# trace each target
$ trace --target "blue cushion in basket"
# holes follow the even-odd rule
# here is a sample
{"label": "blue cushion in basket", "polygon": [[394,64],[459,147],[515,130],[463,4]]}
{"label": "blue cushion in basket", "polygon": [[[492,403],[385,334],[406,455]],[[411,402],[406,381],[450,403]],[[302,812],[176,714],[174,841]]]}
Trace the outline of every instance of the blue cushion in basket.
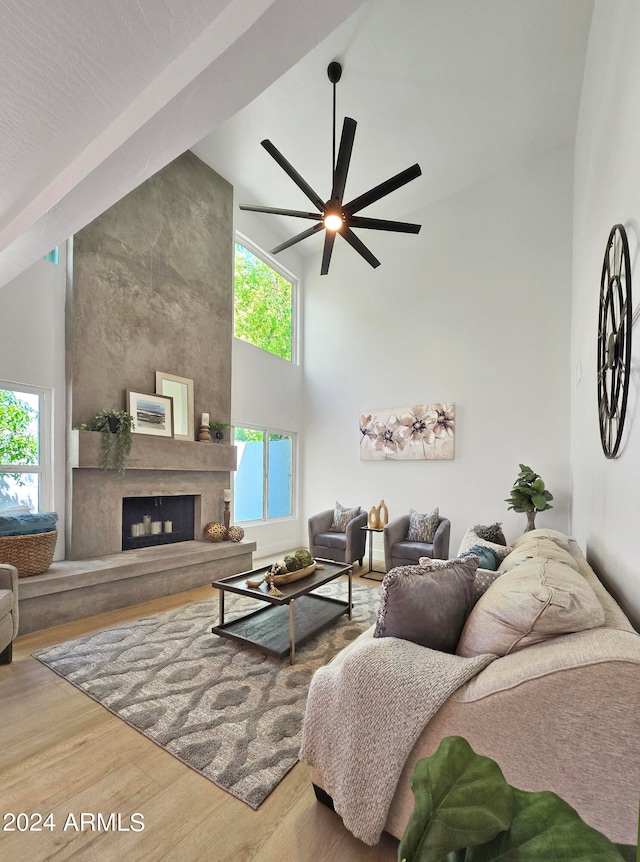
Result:
{"label": "blue cushion in basket", "polygon": [[49,512],[45,513],[33,513],[17,514],[0,516],[0,536],[14,536],[49,532],[55,530],[58,516],[56,512]]}

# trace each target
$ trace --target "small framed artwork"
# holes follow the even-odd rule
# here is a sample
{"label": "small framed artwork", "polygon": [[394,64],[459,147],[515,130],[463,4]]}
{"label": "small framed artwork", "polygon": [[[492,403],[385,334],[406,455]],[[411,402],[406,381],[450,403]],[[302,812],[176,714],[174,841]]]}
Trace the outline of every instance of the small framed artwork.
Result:
{"label": "small framed artwork", "polygon": [[133,417],[132,429],[133,433],[173,438],[173,397],[164,395],[144,393],[133,390],[126,390],[126,396],[127,412]]}
{"label": "small framed artwork", "polygon": [[194,430],[194,383],[192,379],[185,378],[163,372],[155,371],[155,386],[157,394],[173,397],[173,411],[174,439],[194,441],[195,437]]}

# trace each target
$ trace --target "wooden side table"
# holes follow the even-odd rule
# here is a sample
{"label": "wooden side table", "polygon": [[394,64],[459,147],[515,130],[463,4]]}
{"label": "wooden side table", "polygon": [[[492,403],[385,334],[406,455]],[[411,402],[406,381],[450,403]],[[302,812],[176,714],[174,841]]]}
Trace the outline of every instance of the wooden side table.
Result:
{"label": "wooden side table", "polygon": [[[369,549],[368,557],[369,567],[367,571],[362,573],[361,577],[367,578],[371,573],[375,573],[384,575],[387,572],[383,570],[375,570],[373,567],[373,551],[374,533],[383,533],[383,528],[372,528],[368,526],[364,526],[360,528],[367,533],[368,537]],[[370,578],[373,580],[382,580],[377,578]]]}

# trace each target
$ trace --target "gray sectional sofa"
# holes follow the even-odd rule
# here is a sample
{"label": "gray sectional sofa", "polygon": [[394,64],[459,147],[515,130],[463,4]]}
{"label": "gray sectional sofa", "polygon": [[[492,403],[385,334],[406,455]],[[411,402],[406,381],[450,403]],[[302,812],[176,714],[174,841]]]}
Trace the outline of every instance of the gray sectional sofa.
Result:
{"label": "gray sectional sofa", "polygon": [[[524,603],[533,604],[535,621],[513,638],[509,622],[497,621],[498,641],[508,639],[507,650],[446,699],[419,736],[399,778],[384,829],[401,838],[414,805],[409,779],[418,758],[434,753],[444,736],[458,735],[467,739],[475,751],[496,759],[509,783],[526,791],[553,790],[574,807],[585,821],[618,843],[636,844],[640,793],[640,636],[586,561],[576,542],[553,530],[533,530],[517,540],[499,568],[508,575],[498,577],[474,605],[460,640],[472,654],[474,639],[479,639],[478,652],[490,651],[493,615],[501,603],[524,601],[512,587],[524,582],[528,570],[542,572],[543,594],[572,613],[572,597],[554,587],[554,577],[569,569],[587,584],[583,589],[598,598],[595,626],[557,635],[540,631],[535,606],[540,603],[540,591],[525,598]],[[351,652],[374,637],[373,626],[335,657],[329,666],[340,665]],[[332,793],[320,773],[310,765],[311,778],[321,799]],[[371,698],[380,698],[383,692],[371,690]]]}

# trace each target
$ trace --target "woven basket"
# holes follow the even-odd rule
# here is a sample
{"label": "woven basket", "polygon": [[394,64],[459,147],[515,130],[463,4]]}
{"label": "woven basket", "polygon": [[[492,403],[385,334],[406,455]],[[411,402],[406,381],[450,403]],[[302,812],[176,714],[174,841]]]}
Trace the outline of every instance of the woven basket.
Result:
{"label": "woven basket", "polygon": [[10,564],[16,568],[19,576],[25,576],[41,574],[47,571],[51,565],[58,535],[58,530],[48,532],[15,536],[0,536],[0,563]]}

